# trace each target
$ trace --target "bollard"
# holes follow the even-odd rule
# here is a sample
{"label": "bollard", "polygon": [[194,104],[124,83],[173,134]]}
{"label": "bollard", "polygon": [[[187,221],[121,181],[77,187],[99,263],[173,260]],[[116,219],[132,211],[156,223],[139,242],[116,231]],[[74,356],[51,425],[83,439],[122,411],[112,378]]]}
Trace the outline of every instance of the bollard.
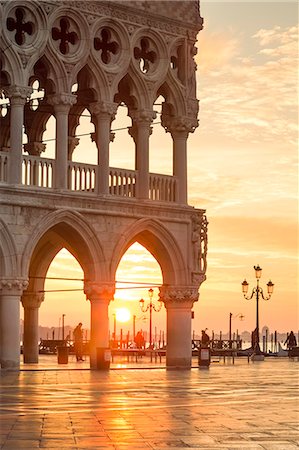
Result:
{"label": "bollard", "polygon": [[58,347],[57,348],[58,364],[68,364],[68,360],[69,348],[65,346],[60,346]]}
{"label": "bollard", "polygon": [[199,349],[198,360],[199,368],[209,368],[211,360],[211,353],[210,348],[206,347],[200,347]]}
{"label": "bollard", "polygon": [[97,358],[96,363],[97,369],[102,370],[109,370],[110,368],[111,355],[111,351],[110,348],[97,348]]}

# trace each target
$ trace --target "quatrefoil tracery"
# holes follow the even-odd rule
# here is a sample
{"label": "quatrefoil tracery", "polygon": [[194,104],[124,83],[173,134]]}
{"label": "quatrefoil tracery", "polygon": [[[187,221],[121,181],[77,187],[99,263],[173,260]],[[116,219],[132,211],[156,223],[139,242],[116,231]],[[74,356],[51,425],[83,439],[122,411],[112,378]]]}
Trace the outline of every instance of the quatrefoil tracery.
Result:
{"label": "quatrefoil tracery", "polygon": [[100,51],[101,49],[101,58],[104,64],[109,64],[111,61],[111,54],[114,55],[118,54],[120,46],[117,42],[112,40],[110,30],[106,28],[105,28],[101,30],[101,38],[95,37],[94,40],[94,46],[95,50]]}
{"label": "quatrefoil tracery", "polygon": [[52,29],[52,37],[55,41],[59,41],[60,40],[59,48],[60,52],[64,55],[68,54],[70,50],[69,45],[70,44],[74,45],[78,42],[79,38],[76,32],[74,31],[69,31],[70,27],[70,23],[68,19],[64,17],[60,20],[59,25],[60,23],[60,29],[56,27]]}
{"label": "quatrefoil tracery", "polygon": [[150,68],[150,64],[154,64],[157,58],[157,55],[155,51],[151,50],[150,49],[150,43],[148,39],[143,37],[140,41],[140,48],[135,46],[134,51],[134,59],[139,60],[140,70],[145,74],[149,72]]}
{"label": "quatrefoil tracery", "polygon": [[29,21],[27,23],[25,20],[25,13],[23,9],[21,8],[17,8],[15,12],[15,14],[16,20],[12,17],[8,17],[6,23],[8,31],[12,31],[16,30],[15,39],[16,43],[21,46],[25,43],[26,38],[25,34],[28,34],[30,37],[34,32],[34,27],[33,23]]}

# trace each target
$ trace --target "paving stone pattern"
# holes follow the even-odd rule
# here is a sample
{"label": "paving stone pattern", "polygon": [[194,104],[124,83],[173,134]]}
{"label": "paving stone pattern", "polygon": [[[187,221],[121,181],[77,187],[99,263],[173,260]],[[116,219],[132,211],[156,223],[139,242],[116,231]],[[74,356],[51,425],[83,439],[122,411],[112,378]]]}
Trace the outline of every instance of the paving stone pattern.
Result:
{"label": "paving stone pattern", "polygon": [[24,366],[21,372],[1,372],[0,449],[14,450],[43,448],[57,450],[72,449],[163,450],[167,449],[246,450],[293,450],[299,448],[298,361],[281,358],[268,358],[262,362],[251,362],[239,357],[234,364],[227,362],[212,363],[209,369],[194,368],[190,371],[170,370],[151,364],[133,365],[125,370],[115,367],[108,371],[90,371],[83,365],[70,365],[63,368],[39,365],[39,371]]}

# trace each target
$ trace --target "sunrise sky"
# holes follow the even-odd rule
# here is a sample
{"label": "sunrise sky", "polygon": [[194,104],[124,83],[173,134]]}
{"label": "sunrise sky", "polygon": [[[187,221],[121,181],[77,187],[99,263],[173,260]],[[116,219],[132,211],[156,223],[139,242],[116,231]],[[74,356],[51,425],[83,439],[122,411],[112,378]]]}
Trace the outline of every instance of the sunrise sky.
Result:
{"label": "sunrise sky", "polygon": [[[298,7],[296,2],[227,2],[201,1],[201,14],[204,19],[204,29],[199,33],[197,62],[198,97],[200,101],[200,126],[188,141],[189,185],[189,204],[206,210],[209,222],[208,265],[207,280],[200,289],[200,300],[194,306],[193,330],[198,332],[202,329],[227,332],[230,311],[234,316],[242,312],[244,320],[233,319],[233,329],[253,331],[255,324],[255,300],[245,301],[241,291],[241,282],[246,278],[252,289],[256,284],[253,266],[259,264],[263,270],[261,282],[263,288],[270,278],[276,286],[270,302],[260,302],[260,328],[266,325],[273,331],[298,331],[298,160]],[[84,328],[89,328],[90,307],[82,292],[48,293],[40,311],[40,324],[46,326],[58,326],[62,312],[66,314],[65,323],[72,326],[82,320]],[[160,268],[148,252],[137,245],[124,256],[119,268],[116,279],[158,283],[162,282]],[[138,304],[140,298],[148,299],[147,290],[118,290],[110,308],[111,331],[113,326],[112,315],[117,308],[126,307],[137,316],[136,329],[148,330],[148,321],[143,320]],[[170,173],[172,156],[170,137],[155,131],[150,143],[151,153],[151,171]],[[53,261],[48,276],[83,277],[81,269],[65,251]],[[125,167],[133,151],[132,141],[128,138],[128,153],[119,155],[119,138],[123,146],[126,138],[118,132],[111,150],[111,166]],[[81,289],[82,282],[58,285],[48,280],[46,289],[65,288]],[[165,311],[154,313],[154,327],[165,330]],[[125,329],[132,329],[131,321],[126,325],[117,325]]]}

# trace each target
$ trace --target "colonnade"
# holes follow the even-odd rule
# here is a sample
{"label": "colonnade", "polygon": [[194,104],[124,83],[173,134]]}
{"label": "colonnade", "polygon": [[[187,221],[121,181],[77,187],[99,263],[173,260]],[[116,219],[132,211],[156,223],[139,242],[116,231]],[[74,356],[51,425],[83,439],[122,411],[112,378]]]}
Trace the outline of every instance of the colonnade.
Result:
{"label": "colonnade", "polygon": [[[39,308],[44,299],[44,294],[25,291],[29,283],[25,280],[1,280],[0,303],[0,361],[3,369],[18,369],[20,364],[20,303],[24,309],[23,363],[38,363],[38,345],[39,341],[38,328],[38,316]],[[161,286],[160,291],[160,299],[164,302],[167,312],[167,354],[166,363],[168,367],[175,367],[190,368],[192,352],[190,343],[191,331],[191,312],[194,302],[198,300],[198,289],[192,286],[166,286]],[[97,368],[96,349],[100,347],[109,347],[109,325],[108,312],[109,304],[113,297],[115,288],[111,285],[89,282],[85,284],[84,291],[88,300],[90,301],[91,311],[90,368]]]}
{"label": "colonnade", "polygon": [[[70,110],[77,100],[76,95],[67,93],[62,93],[47,96],[47,103],[52,106],[56,121],[56,145],[53,188],[59,190],[68,190],[68,158],[72,153],[69,149],[70,144],[74,149],[74,136],[69,136],[68,126]],[[5,93],[10,102],[10,140],[8,184],[17,185],[22,184],[22,160],[24,113],[24,107],[32,92],[32,87],[12,86],[5,89]],[[117,112],[118,104],[114,102],[99,101],[91,103],[87,106],[91,112],[96,131],[94,135],[98,150],[98,164],[95,190],[98,195],[109,195],[109,146],[111,138],[111,124]],[[136,185],[136,199],[149,199],[149,148],[150,136],[152,131],[151,126],[157,114],[152,110],[136,110],[128,110],[133,123],[129,131],[135,143],[135,169],[137,174]],[[178,181],[178,188],[176,194],[176,203],[187,204],[187,141],[189,132],[193,132],[193,127],[186,118],[179,118],[165,117],[164,122],[168,124],[164,128],[171,134],[173,142],[173,175]],[[43,149],[45,145],[41,142],[31,141],[30,129],[27,130],[28,142],[25,146],[25,150],[36,155],[42,152],[36,152],[36,148]]]}

